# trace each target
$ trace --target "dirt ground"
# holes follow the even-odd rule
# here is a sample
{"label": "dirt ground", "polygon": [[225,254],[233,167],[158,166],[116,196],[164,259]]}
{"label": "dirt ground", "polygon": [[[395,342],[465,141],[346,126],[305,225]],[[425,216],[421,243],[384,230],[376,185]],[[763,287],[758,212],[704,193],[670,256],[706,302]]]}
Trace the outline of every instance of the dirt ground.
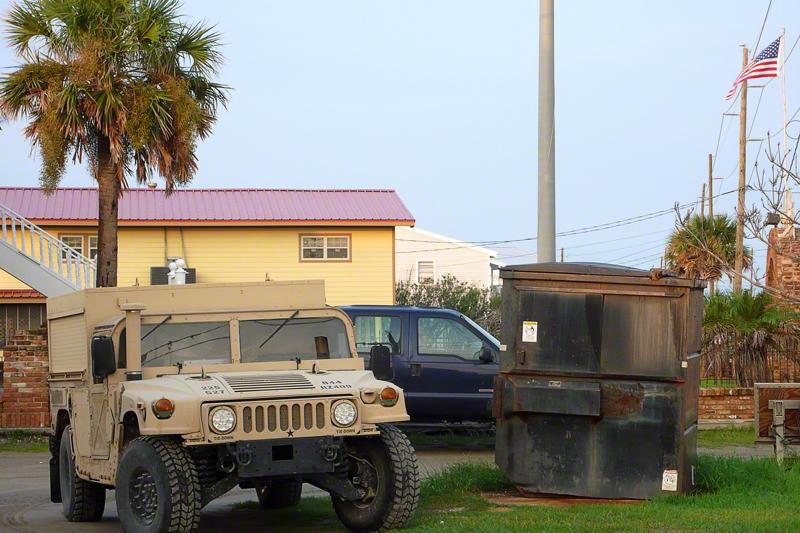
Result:
{"label": "dirt ground", "polygon": [[[49,533],[55,531],[60,533],[81,532],[117,532],[121,530],[117,517],[113,491],[107,491],[107,506],[102,521],[97,523],[69,523],[60,515],[61,505],[49,502],[49,457],[48,453],[0,452],[0,532],[31,533]],[[256,501],[255,491],[236,488],[203,509],[200,531],[206,533],[235,531],[244,533],[265,531],[264,512],[259,509],[240,504]],[[418,455],[422,475],[425,477],[453,463],[473,461],[493,462],[493,453],[489,451],[463,452],[435,451],[420,451]],[[329,497],[325,493],[309,485],[304,485],[304,497]]]}

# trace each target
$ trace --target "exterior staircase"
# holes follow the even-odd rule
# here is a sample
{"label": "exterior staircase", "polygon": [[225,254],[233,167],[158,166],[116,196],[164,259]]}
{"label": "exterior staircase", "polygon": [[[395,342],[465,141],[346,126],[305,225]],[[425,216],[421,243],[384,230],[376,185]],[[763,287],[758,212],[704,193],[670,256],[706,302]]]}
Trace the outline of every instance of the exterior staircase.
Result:
{"label": "exterior staircase", "polygon": [[13,211],[0,203],[0,217],[2,217],[2,233],[0,237],[0,268],[35,290],[48,297],[61,295],[74,291],[95,286],[96,274],[95,262]]}

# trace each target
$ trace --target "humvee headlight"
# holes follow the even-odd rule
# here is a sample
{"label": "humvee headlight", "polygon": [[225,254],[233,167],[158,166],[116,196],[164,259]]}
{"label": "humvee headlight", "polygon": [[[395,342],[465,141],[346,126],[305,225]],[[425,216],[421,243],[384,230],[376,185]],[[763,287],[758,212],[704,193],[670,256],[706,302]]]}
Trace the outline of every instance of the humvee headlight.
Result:
{"label": "humvee headlight", "polygon": [[385,407],[391,407],[397,404],[399,399],[399,395],[397,390],[391,387],[386,387],[380,391],[380,403]]}
{"label": "humvee headlight", "polygon": [[332,412],[332,418],[335,424],[341,427],[348,427],[355,423],[357,416],[357,410],[355,406],[351,401],[343,400],[334,405]]}
{"label": "humvee headlight", "polygon": [[236,414],[230,407],[224,406],[213,409],[210,415],[210,426],[213,431],[220,434],[226,434],[232,431],[236,424]]}

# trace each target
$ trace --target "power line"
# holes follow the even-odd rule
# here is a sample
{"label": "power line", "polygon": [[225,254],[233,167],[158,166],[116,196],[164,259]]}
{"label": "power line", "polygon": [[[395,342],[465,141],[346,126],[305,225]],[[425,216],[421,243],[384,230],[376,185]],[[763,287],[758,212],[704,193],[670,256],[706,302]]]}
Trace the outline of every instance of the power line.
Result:
{"label": "power line", "polygon": [[769,0],[769,1],[764,17],[753,52],[753,58],[758,52],[758,47],[760,43],[766,23],[769,15],[773,0]]}
{"label": "power line", "polygon": [[[556,235],[562,237],[578,235],[611,229],[622,226],[641,222],[669,214],[674,212],[675,208],[670,208],[643,214],[618,220],[596,225],[584,227],[557,233]],[[407,253],[416,253],[442,251],[446,250],[470,248],[475,245],[457,245],[455,246],[416,250],[405,250],[397,251],[396,254]],[[486,241],[486,245],[517,242],[531,241],[536,240],[536,237],[525,237],[527,238],[501,240],[499,241]],[[677,206],[679,210],[698,205],[702,200],[697,200]],[[738,189],[734,189],[714,195],[715,199],[738,191]]]}
{"label": "power line", "polygon": [[[656,249],[663,249],[665,245],[664,243],[659,243],[658,245],[647,247],[649,248],[640,249],[638,250],[609,261],[611,263],[615,263],[624,259],[628,259],[632,256],[639,255],[644,252]],[[662,255],[660,251],[658,255]]]}

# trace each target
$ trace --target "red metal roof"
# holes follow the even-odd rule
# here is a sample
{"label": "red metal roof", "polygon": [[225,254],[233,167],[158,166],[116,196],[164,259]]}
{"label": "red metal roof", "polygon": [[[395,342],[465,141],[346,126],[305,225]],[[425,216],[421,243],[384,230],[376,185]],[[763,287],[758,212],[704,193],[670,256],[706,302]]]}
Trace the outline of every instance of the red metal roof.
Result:
{"label": "red metal roof", "polygon": [[[125,190],[120,202],[119,217],[121,222],[175,221],[190,222],[327,222],[390,223],[398,225],[413,225],[415,220],[394,190],[303,190],[259,189],[199,189],[177,190],[167,197],[163,189],[142,189]],[[56,220],[61,221],[97,221],[98,205],[97,188],[60,188],[48,195],[38,188],[0,187],[0,203],[27,218],[38,221]]]}
{"label": "red metal roof", "polygon": [[11,299],[45,299],[46,297],[42,294],[35,290],[31,289],[0,289],[0,300]]}

